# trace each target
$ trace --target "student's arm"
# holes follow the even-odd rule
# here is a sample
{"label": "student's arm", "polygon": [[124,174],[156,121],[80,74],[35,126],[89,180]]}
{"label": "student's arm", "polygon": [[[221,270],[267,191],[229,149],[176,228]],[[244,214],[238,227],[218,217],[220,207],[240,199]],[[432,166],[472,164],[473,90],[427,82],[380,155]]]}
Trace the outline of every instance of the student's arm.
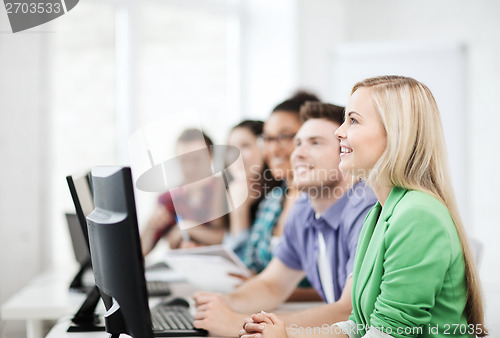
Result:
{"label": "student's arm", "polygon": [[[285,301],[295,288],[296,286],[304,276],[303,272],[289,268],[278,259],[274,257],[267,267],[260,274],[249,280],[237,288],[233,293],[223,296],[227,302],[235,311],[249,314],[259,310],[273,309]],[[194,295],[196,301],[202,300],[204,295],[209,293],[200,292]]]}
{"label": "student's arm", "polygon": [[271,309],[276,307],[284,301],[291,293],[299,282],[304,276],[304,272],[291,269],[286,266],[279,259],[274,258],[262,273],[246,282],[231,294],[224,296],[218,294],[203,292],[194,293],[193,297],[197,304],[197,312],[194,317],[194,326],[198,328],[203,328],[216,335],[231,336],[237,336],[242,327],[244,319],[248,317],[250,313],[258,311],[262,309]]}
{"label": "student's arm", "polygon": [[211,245],[218,244],[222,243],[222,240],[224,236],[225,230],[223,226],[217,225],[211,226],[213,225],[207,226],[199,225],[189,228],[186,230],[190,238],[197,243],[200,243],[204,245]]}
{"label": "student's arm", "polygon": [[157,205],[157,206],[142,232],[140,237],[141,241],[141,245],[144,256],[148,254],[154,247],[158,241],[162,236],[166,228],[175,221],[174,216],[162,205]]}
{"label": "student's arm", "polygon": [[313,287],[309,287],[305,288],[301,287],[299,287],[294,290],[292,294],[287,300],[287,302],[300,302],[323,301],[323,299]]}
{"label": "student's arm", "polygon": [[[244,202],[229,213],[229,233],[233,236],[237,236],[243,231],[249,229],[251,225],[250,223],[251,215],[250,211],[252,205],[260,195],[260,190],[250,189],[245,177],[242,179],[236,179],[231,182],[229,188],[234,200],[235,199],[240,198],[246,194],[248,195]],[[255,192],[259,193],[258,196]]]}
{"label": "student's arm", "polygon": [[287,326],[295,325],[297,326],[312,327],[316,326],[320,327],[324,324],[330,325],[337,322],[346,321],[351,313],[352,309],[351,295],[352,281],[352,276],[347,281],[341,296],[337,302],[331,304],[327,304],[301,311],[280,315],[280,318],[284,321]]}
{"label": "student's arm", "polygon": [[[184,248],[201,245],[213,245],[221,243],[225,233],[225,229],[219,225],[215,226],[210,225],[210,226],[190,224],[193,221],[187,220],[183,220],[184,230],[181,230],[179,226],[175,226],[169,233],[167,237],[171,249]],[[189,241],[185,241],[185,234],[189,239]]]}
{"label": "student's arm", "polygon": [[243,284],[234,292],[227,296],[230,305],[237,311],[247,313],[251,313],[259,310],[274,309],[286,300],[291,294],[299,282],[303,279],[305,275],[303,271],[291,269],[283,263],[278,258],[273,258],[267,267],[260,274]]}
{"label": "student's arm", "polygon": [[189,236],[195,243],[203,245],[210,245],[221,244],[226,230],[226,225],[227,221],[224,216],[219,216],[225,214],[225,202],[223,201],[224,197],[221,193],[225,192],[219,188],[214,188],[211,196],[210,207],[211,213],[208,218],[208,222],[204,226],[199,225],[193,226],[189,225],[190,220],[186,217],[183,221],[186,227],[186,231]]}
{"label": "student's arm", "polygon": [[241,206],[229,213],[229,225],[230,223],[229,233],[233,236],[238,236],[242,232],[250,228],[250,207],[245,204],[241,205]]}
{"label": "student's arm", "polygon": [[[240,337],[251,338],[256,338],[258,334],[263,338],[267,338],[306,337],[310,338],[317,337],[348,337],[343,334],[341,329],[333,324],[347,320],[352,310],[351,299],[352,276],[347,281],[340,299],[336,302],[298,312],[280,315],[279,317],[273,314],[263,313],[254,314],[250,318],[246,318],[243,325],[244,330],[240,330]],[[318,328],[317,334],[301,334],[314,327]]]}

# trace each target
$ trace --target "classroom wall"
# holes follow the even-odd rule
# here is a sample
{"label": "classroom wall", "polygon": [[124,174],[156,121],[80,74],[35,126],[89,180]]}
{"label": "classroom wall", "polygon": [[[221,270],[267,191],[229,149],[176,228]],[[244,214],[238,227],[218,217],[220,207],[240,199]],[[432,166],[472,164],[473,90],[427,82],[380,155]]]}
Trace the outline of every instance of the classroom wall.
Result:
{"label": "classroom wall", "polygon": [[26,33],[14,36],[10,31],[5,11],[0,11],[0,303],[4,302],[9,296],[25,284],[47,265],[47,258],[44,248],[50,242],[49,233],[43,230],[48,228],[47,213],[50,201],[47,188],[49,183],[46,179],[50,164],[50,153],[47,148],[49,133],[48,127],[47,86],[45,81],[49,70],[46,66],[47,45],[46,44],[47,34]]}
{"label": "classroom wall", "polygon": [[265,119],[273,107],[291,94],[298,87],[298,44],[297,37],[299,12],[296,0],[253,0],[251,1],[242,1],[241,12],[241,73],[240,77],[241,95],[240,105],[241,116],[257,119]]}

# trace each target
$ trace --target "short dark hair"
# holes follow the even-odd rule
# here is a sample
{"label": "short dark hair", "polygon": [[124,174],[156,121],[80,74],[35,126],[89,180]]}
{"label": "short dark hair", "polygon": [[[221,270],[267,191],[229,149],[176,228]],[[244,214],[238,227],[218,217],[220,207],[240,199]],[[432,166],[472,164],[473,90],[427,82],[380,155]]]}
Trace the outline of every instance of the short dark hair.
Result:
{"label": "short dark hair", "polygon": [[264,122],[259,120],[243,120],[243,121],[234,126],[231,130],[234,130],[240,128],[244,128],[250,131],[254,136],[259,137],[263,132],[263,128]]}
{"label": "short dark hair", "polygon": [[299,90],[291,97],[275,106],[271,113],[278,111],[284,111],[297,114],[298,116],[301,106],[307,101],[320,101],[318,97],[314,94],[310,92],[302,90]]}
{"label": "short dark hair", "polygon": [[307,101],[301,106],[300,113],[300,118],[302,123],[303,123],[310,119],[325,119],[340,125],[344,122],[344,112],[345,108],[343,107],[327,103]]}
{"label": "short dark hair", "polygon": [[208,149],[210,151],[213,144],[212,140],[202,131],[198,129],[194,128],[189,128],[184,130],[178,138],[177,140],[177,144],[180,143],[186,143],[200,140],[200,135],[202,136]]}

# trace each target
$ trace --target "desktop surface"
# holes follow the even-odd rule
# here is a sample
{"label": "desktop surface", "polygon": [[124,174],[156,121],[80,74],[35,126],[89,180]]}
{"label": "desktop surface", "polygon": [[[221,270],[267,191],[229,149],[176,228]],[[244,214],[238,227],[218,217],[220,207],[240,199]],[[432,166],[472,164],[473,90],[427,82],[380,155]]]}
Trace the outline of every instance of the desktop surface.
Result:
{"label": "desktop surface", "polygon": [[[67,314],[66,316],[62,316],[56,326],[55,325],[46,337],[51,338],[104,338],[109,336],[109,334],[103,331],[99,332],[88,332],[68,333],[67,330],[70,324],[71,314]],[[196,287],[186,282],[171,282],[171,287],[173,296],[162,299],[160,298],[150,299],[150,305],[151,309],[166,299],[172,299],[177,297],[188,298],[195,292],[199,290]],[[131,336],[123,334],[119,337],[124,338]],[[208,337],[217,337],[208,335]],[[185,336],[176,336],[179,337],[187,337]]]}

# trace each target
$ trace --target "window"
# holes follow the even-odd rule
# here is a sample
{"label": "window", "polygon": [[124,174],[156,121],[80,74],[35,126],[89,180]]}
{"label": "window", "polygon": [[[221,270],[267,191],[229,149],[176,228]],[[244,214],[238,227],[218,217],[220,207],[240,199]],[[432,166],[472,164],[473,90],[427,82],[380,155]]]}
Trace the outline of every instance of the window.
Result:
{"label": "window", "polygon": [[[237,1],[202,0],[182,1],[171,0],[157,1],[153,0],[121,4],[114,1],[83,1],[65,17],[54,21],[50,53],[52,151],[53,163],[51,182],[53,190],[52,225],[52,258],[57,267],[73,262],[71,257],[60,252],[72,251],[63,213],[74,209],[64,177],[96,165],[113,164],[128,164],[127,151],[128,137],[141,126],[169,116],[175,121],[184,110],[199,113],[201,126],[218,142],[224,142],[228,128],[239,120],[239,14]],[[144,220],[152,208],[156,196],[139,194],[137,203],[139,220]]]}

